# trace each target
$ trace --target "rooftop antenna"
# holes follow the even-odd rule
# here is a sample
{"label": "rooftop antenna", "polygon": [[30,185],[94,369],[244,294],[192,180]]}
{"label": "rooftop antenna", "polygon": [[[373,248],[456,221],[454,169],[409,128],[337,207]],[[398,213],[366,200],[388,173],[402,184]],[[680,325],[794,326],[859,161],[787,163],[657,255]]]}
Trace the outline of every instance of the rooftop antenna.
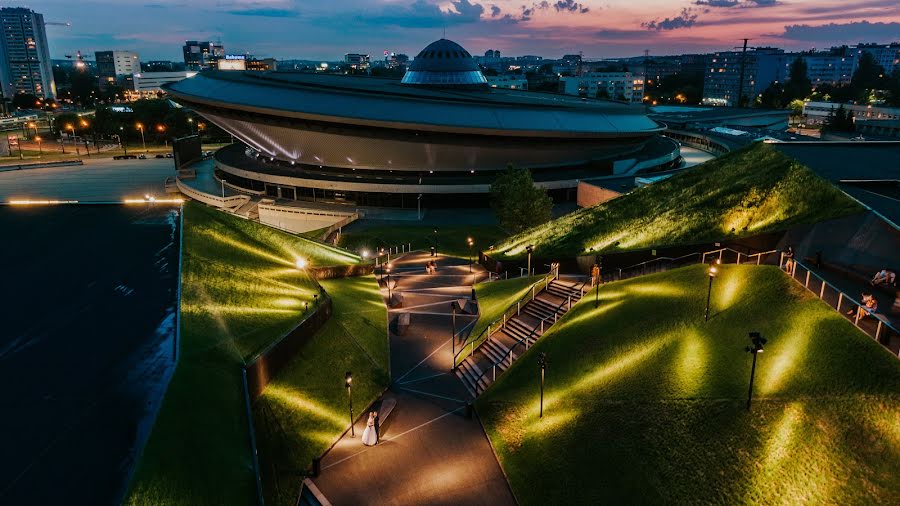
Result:
{"label": "rooftop antenna", "polygon": [[[744,84],[745,68],[746,60],[747,44],[750,39],[745,38],[741,40],[743,40],[741,60],[740,61],[740,71],[738,97],[737,103],[736,105],[738,108],[743,107],[743,100]],[[742,46],[736,46],[735,49],[740,49]]]}

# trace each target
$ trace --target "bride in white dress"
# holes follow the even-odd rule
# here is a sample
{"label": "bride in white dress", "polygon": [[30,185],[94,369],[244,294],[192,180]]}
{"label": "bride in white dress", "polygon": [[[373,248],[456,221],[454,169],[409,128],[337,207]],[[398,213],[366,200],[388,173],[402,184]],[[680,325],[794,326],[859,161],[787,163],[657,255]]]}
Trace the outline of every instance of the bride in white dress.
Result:
{"label": "bride in white dress", "polygon": [[375,426],[377,414],[373,411],[369,413],[367,422],[366,427],[362,435],[362,441],[364,445],[369,446],[373,446],[377,444],[378,438],[377,432]]}

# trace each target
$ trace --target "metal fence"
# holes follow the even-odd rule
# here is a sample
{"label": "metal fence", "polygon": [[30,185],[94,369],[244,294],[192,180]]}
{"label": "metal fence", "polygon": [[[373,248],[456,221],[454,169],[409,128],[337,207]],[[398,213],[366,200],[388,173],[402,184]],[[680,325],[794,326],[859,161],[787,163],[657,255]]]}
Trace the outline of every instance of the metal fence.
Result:
{"label": "metal fence", "polygon": [[[866,305],[842,291],[811,270],[808,266],[797,260],[788,261],[782,252],[778,265],[795,281],[824,301],[841,315],[849,320],[858,328],[886,348],[894,355],[900,358],[900,331],[882,314],[874,312],[869,314],[857,310]],[[844,311],[851,311],[849,315]]]}

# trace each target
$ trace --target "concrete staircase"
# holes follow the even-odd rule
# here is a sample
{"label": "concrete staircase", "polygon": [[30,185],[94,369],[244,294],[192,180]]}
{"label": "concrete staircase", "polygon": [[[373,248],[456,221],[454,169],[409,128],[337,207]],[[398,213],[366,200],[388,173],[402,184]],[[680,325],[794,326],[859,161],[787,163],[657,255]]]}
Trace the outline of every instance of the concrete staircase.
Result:
{"label": "concrete staircase", "polygon": [[247,218],[251,220],[258,220],[259,216],[258,207],[259,199],[251,199],[238,207],[234,210],[234,214]]}
{"label": "concrete staircase", "polygon": [[474,352],[457,366],[455,372],[472,396],[476,397],[485,391],[516,359],[537,342],[544,333],[582,297],[583,283],[558,279],[550,282],[546,289],[537,294],[535,298],[522,306],[516,315],[508,319],[500,329],[492,333]]}

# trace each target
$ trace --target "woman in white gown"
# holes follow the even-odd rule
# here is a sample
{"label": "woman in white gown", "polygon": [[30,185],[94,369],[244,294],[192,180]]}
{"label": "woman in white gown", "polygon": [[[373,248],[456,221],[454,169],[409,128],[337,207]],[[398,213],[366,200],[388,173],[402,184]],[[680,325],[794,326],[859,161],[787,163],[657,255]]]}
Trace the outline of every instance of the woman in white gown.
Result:
{"label": "woman in white gown", "polygon": [[377,414],[373,411],[369,413],[367,422],[366,427],[362,435],[362,441],[364,445],[371,446],[377,444],[378,436],[375,425],[376,421]]}

